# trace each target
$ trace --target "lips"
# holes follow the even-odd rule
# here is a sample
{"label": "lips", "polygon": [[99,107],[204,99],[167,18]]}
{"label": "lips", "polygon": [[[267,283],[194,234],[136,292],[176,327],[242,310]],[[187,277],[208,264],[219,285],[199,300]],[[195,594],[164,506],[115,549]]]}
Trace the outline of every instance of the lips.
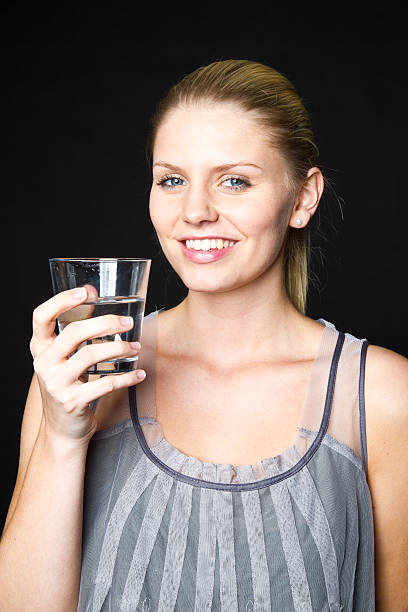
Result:
{"label": "lips", "polygon": [[[196,263],[209,263],[220,259],[226,256],[235,248],[237,241],[223,239],[212,237],[204,238],[200,240],[192,237],[185,240],[179,241],[182,249],[183,255],[188,259]],[[223,240],[223,245],[220,249],[215,243],[215,248],[212,248],[216,240],[220,241]],[[194,248],[195,246],[202,247],[198,249]],[[223,246],[227,242],[229,246]]]}

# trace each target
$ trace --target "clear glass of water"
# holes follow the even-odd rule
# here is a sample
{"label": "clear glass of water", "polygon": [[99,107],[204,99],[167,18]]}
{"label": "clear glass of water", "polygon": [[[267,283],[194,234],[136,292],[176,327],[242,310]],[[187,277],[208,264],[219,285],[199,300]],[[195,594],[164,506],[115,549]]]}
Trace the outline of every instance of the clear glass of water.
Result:
{"label": "clear glass of water", "polygon": [[[86,301],[62,314],[57,319],[59,333],[71,322],[108,314],[114,314],[120,316],[131,316],[134,322],[132,329],[126,332],[90,339],[80,345],[78,349],[86,344],[106,342],[118,340],[132,341],[140,341],[141,337],[148,282],[151,263],[151,259],[111,258],[50,258],[49,263],[54,294],[67,290],[85,286],[87,290],[88,296]],[[86,374],[118,374],[128,372],[134,368],[134,363],[138,357],[117,358],[97,363],[86,370]]]}

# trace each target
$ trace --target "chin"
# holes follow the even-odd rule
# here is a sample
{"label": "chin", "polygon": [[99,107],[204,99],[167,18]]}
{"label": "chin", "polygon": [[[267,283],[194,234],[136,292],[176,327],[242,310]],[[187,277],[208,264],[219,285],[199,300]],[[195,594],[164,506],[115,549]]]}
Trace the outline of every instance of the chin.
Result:
{"label": "chin", "polygon": [[197,279],[196,280],[186,279],[181,278],[188,290],[197,292],[214,293],[219,293],[231,290],[233,288],[230,284],[213,281],[214,282],[205,281]]}
{"label": "chin", "polygon": [[189,290],[197,292],[214,293],[221,293],[234,290],[241,286],[237,280],[233,281],[232,279],[221,278],[212,272],[208,272],[207,274],[200,270],[197,274],[180,274],[176,271],[187,288]]}

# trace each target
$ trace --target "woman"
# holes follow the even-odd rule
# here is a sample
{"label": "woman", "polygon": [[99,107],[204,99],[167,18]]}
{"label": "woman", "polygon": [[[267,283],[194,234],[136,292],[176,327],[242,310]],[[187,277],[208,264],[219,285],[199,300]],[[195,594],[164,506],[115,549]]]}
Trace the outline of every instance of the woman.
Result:
{"label": "woman", "polygon": [[[83,383],[78,379],[87,366],[107,358],[136,353],[139,348],[118,342],[88,347],[67,358],[84,339],[123,330],[128,322],[112,317],[101,317],[68,326],[56,339],[53,334],[56,316],[86,299],[86,292],[60,293],[34,310],[32,349],[35,370],[23,421],[19,472],[1,544],[0,580],[5,610],[39,609],[44,610],[179,610],[375,610],[404,610],[408,605],[406,541],[408,537],[406,471],[408,452],[403,431],[407,426],[408,365],[405,357],[338,330],[330,322],[305,316],[308,262],[309,221],[316,211],[324,188],[309,118],[292,84],[271,67],[244,60],[227,60],[200,68],[171,89],[160,103],[152,122],[149,145],[152,156],[151,218],[165,256],[188,289],[187,297],[174,308],[145,316],[138,371]],[[99,397],[95,414],[88,404]]]}

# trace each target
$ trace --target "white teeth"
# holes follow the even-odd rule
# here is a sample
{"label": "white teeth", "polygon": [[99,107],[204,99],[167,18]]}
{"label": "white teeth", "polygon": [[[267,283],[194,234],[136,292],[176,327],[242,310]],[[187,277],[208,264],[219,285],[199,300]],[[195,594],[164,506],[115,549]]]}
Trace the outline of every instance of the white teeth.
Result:
{"label": "white teeth", "polygon": [[204,250],[206,251],[212,249],[219,249],[226,248],[233,245],[235,243],[232,241],[220,239],[207,239],[201,240],[195,239],[197,240],[186,240],[186,244],[187,248],[197,250]]}

